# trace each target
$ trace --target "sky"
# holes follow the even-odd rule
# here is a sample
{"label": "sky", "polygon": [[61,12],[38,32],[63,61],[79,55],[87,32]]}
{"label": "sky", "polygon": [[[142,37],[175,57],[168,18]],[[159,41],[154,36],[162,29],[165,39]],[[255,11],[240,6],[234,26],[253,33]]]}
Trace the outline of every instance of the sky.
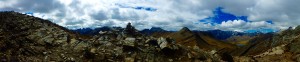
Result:
{"label": "sky", "polygon": [[174,31],[179,30],[183,27],[187,27],[193,30],[216,30],[216,29],[228,31],[236,31],[245,32],[262,31],[267,32],[283,30],[289,27],[295,27],[300,24],[300,8],[299,4],[300,0],[0,0],[0,11],[14,11],[23,13],[49,20],[57,24],[65,27],[70,29],[89,28],[94,28],[106,26],[117,27],[125,27],[129,22],[139,30],[146,29],[153,27],[160,27],[166,30],[172,30]]}

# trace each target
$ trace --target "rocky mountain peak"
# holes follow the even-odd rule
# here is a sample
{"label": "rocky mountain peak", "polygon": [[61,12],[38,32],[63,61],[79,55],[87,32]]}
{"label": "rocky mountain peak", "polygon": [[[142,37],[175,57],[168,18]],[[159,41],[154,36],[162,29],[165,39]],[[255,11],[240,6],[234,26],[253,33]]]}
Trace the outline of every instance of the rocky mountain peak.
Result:
{"label": "rocky mountain peak", "polygon": [[178,30],[179,33],[192,35],[193,34],[194,34],[189,28],[185,27],[183,27],[179,32]]}
{"label": "rocky mountain peak", "polygon": [[189,28],[185,27],[184,27],[179,31],[182,32],[191,32]]}

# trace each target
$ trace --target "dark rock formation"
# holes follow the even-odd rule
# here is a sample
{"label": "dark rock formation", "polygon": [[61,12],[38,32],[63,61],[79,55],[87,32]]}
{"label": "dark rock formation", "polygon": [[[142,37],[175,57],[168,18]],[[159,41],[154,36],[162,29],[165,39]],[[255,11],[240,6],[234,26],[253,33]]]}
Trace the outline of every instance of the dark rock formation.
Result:
{"label": "dark rock formation", "polygon": [[127,36],[134,37],[141,36],[141,33],[137,32],[139,31],[135,29],[136,28],[132,26],[131,23],[128,23],[125,29],[124,28],[124,32]]}

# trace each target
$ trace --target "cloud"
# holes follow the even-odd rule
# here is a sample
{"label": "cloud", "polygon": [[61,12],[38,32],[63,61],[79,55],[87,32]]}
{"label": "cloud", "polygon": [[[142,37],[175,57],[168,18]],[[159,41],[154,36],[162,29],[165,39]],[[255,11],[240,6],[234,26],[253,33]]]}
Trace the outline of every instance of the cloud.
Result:
{"label": "cloud", "polygon": [[104,26],[119,26],[124,27],[129,22],[130,22],[139,29],[142,29],[154,27],[161,27],[168,30],[178,30],[182,27],[188,27],[193,30],[208,30],[215,29],[228,30],[243,31],[259,29],[263,28],[266,29],[275,29],[273,30],[285,29],[291,26],[294,27],[300,24],[300,7],[297,6],[300,1],[296,0],[229,0],[231,1],[223,0],[218,1],[210,0],[104,0],[91,0],[89,1],[81,0],[21,0],[0,0],[0,11],[12,10],[25,13],[26,12],[33,12],[35,16],[50,20],[53,22],[71,29],[84,28],[94,28]]}
{"label": "cloud", "polygon": [[4,7],[0,7],[1,9],[1,11],[9,11],[11,10],[25,12],[30,12],[28,11],[34,12],[49,13],[51,11],[62,8],[62,4],[57,1],[53,0],[55,1],[49,0],[5,0],[0,3],[2,3],[1,6],[4,5]]}
{"label": "cloud", "polygon": [[272,29],[277,27],[273,27],[272,24],[266,21],[254,22],[247,22],[243,20],[230,20],[228,21],[223,21],[219,26],[218,24],[219,29],[226,30],[241,31],[241,32],[243,31],[252,30],[267,29]]}
{"label": "cloud", "polygon": [[96,20],[107,20],[108,18],[106,15],[106,13],[102,11],[98,11],[97,13],[91,14],[91,17],[95,19]]}
{"label": "cloud", "polygon": [[226,22],[224,21],[222,22],[220,26],[222,27],[229,28],[233,28],[240,27],[246,24],[246,22],[242,20],[231,20],[233,21],[230,20]]}
{"label": "cloud", "polygon": [[298,7],[298,3],[296,2],[300,2],[299,0],[253,0],[249,1],[241,0],[239,1],[231,1],[235,4],[225,4],[228,2],[224,2],[224,7],[224,11],[235,15],[241,15],[248,16],[248,20],[255,21],[263,21],[272,20],[274,24],[274,26],[281,27],[276,29],[285,29],[289,27],[290,26],[294,27],[295,26],[300,24],[299,19],[300,21],[300,7]]}

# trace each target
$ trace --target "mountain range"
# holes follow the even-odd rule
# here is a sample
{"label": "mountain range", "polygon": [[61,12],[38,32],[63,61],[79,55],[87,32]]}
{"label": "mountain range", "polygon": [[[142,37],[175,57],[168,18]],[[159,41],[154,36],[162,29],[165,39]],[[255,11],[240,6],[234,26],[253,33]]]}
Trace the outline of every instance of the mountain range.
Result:
{"label": "mountain range", "polygon": [[[255,36],[259,34],[263,34],[265,33],[257,32],[252,33],[244,32],[230,31],[214,30],[201,31],[191,30],[193,32],[199,32],[204,33],[210,35],[215,38],[219,40],[225,40],[231,37],[236,36],[251,36],[249,37]],[[106,26],[97,28],[93,29],[89,28],[84,28],[72,30],[73,31],[80,34],[85,35],[95,35],[99,33],[97,32],[104,31],[108,31],[114,29],[121,29],[121,27],[111,27]],[[176,31],[168,31],[163,29],[159,27],[153,27],[149,29],[144,29],[138,32],[145,34],[146,35],[153,35],[155,33],[172,32],[178,32]]]}

